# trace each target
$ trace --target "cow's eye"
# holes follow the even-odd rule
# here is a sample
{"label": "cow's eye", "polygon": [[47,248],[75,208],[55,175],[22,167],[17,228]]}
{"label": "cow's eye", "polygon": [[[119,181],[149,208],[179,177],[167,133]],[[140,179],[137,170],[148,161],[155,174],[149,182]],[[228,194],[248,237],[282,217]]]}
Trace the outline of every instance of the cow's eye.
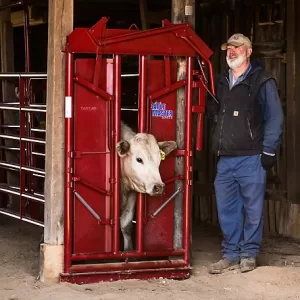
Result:
{"label": "cow's eye", "polygon": [[143,164],[143,160],[142,159],[138,157],[137,159],[136,157],[137,162]]}

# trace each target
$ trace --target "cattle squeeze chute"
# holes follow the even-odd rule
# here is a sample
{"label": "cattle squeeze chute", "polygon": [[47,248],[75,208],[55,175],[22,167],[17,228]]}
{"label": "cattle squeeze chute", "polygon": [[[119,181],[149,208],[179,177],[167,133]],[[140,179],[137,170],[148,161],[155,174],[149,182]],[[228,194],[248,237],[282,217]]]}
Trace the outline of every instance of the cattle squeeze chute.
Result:
{"label": "cattle squeeze chute", "polygon": [[[190,274],[191,195],[192,177],[192,114],[197,113],[196,150],[202,150],[203,115],[205,110],[205,94],[208,89],[214,94],[212,65],[209,60],[212,52],[202,40],[198,37],[189,24],[172,24],[165,19],[161,28],[146,30],[140,30],[133,26],[128,29],[106,29],[108,18],[103,18],[91,28],[77,28],[68,36],[65,50],[66,65],[65,126],[66,139],[65,152],[66,157],[65,174],[64,270],[61,275],[61,281],[79,283],[136,278],[142,279],[163,277],[168,278],[188,278]],[[184,148],[176,147],[176,122],[177,90],[185,88]],[[182,226],[182,244],[180,248],[174,247],[174,199],[179,193],[183,193]],[[124,91],[130,83],[123,83],[131,78],[137,82],[137,101],[125,106]],[[130,186],[125,180],[125,176],[136,183],[130,185],[138,190],[135,201],[125,207],[122,197],[127,201],[132,195],[124,194],[124,185]],[[177,157],[184,157],[184,170],[182,174],[175,174],[174,169]],[[124,143],[124,119],[128,131],[133,130],[132,136]],[[178,58],[186,59],[180,63],[184,76],[178,80]],[[134,64],[127,70],[125,64],[136,59],[137,69],[134,73]],[[183,188],[175,189],[175,181],[183,181]],[[197,101],[193,101],[194,90],[198,91]],[[131,155],[125,164],[123,159],[127,154]],[[200,70],[194,69],[200,59]],[[138,141],[137,145],[133,145],[133,140]],[[128,235],[136,241],[132,243]],[[164,148],[167,144],[173,149]]]}

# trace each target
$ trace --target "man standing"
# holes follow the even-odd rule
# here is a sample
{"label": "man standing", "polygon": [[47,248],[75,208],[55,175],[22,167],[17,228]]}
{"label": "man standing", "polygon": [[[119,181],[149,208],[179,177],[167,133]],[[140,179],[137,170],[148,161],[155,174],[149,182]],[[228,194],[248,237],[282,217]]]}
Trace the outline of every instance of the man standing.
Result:
{"label": "man standing", "polygon": [[209,267],[209,273],[218,274],[224,271],[240,267],[242,273],[256,268],[256,259],[261,243],[263,231],[263,213],[266,182],[266,171],[274,166],[276,162],[276,150],[280,144],[284,117],[276,85],[275,79],[269,74],[251,57],[252,47],[250,40],[242,34],[237,33],[231,36],[227,42],[222,45],[221,49],[227,51],[226,59],[229,67],[225,72],[221,73],[216,81],[216,94],[219,104],[209,99],[207,103],[207,109],[210,116],[215,119],[212,140],[212,149],[219,157],[216,177],[214,182],[216,195],[218,215],[220,226],[223,233],[222,252],[223,258]]}

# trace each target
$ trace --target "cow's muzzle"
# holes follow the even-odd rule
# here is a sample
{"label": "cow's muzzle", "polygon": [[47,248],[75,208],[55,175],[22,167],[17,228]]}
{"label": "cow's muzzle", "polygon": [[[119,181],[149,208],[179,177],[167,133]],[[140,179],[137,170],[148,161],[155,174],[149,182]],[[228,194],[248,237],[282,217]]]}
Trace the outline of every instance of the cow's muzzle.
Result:
{"label": "cow's muzzle", "polygon": [[163,193],[165,189],[165,184],[163,183],[159,184],[155,184],[153,187],[153,192],[152,190],[153,195],[159,195]]}

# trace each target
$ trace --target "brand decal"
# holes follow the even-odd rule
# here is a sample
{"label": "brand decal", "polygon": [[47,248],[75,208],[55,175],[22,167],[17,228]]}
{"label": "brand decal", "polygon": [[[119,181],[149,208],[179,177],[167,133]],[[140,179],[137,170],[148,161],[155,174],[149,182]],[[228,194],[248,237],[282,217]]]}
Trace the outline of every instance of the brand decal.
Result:
{"label": "brand decal", "polygon": [[152,117],[159,117],[163,119],[173,119],[173,110],[168,110],[166,104],[161,102],[154,102],[156,103],[152,103],[151,107],[152,113]]}

